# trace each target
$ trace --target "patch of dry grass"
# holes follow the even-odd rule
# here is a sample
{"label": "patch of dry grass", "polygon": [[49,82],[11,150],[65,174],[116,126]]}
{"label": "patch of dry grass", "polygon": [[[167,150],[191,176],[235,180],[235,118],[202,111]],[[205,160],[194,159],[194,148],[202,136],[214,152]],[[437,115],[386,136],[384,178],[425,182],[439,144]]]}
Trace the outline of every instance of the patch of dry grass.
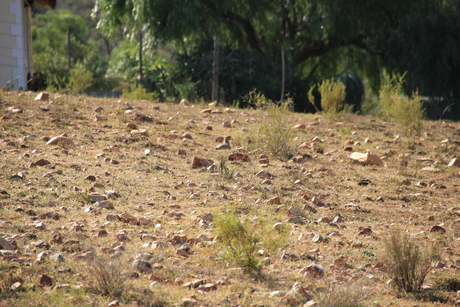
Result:
{"label": "patch of dry grass", "polygon": [[[341,122],[332,121],[320,115],[296,114],[280,107],[244,110],[215,107],[209,113],[204,105],[184,105],[125,99],[98,99],[52,94],[49,101],[34,101],[35,93],[2,92],[0,103],[0,178],[0,236],[16,244],[18,252],[2,252],[0,256],[0,298],[9,306],[30,306],[30,301],[42,306],[106,306],[114,297],[127,306],[171,306],[185,304],[205,305],[280,306],[297,281],[320,303],[321,296],[314,297],[315,285],[324,285],[324,300],[344,298],[339,286],[365,279],[361,306],[411,306],[443,306],[456,300],[454,268],[459,266],[458,188],[459,168],[447,165],[456,155],[459,139],[459,124],[450,122],[423,122],[430,134],[398,136],[403,127],[397,122],[384,122],[374,118],[351,115]],[[409,237],[428,242],[441,242],[445,252],[428,276],[419,294],[399,297],[387,283],[387,271],[380,261],[385,241],[396,227],[404,229]],[[222,258],[216,216],[233,211],[259,236],[251,255],[260,266],[262,274],[252,276]],[[351,151],[369,151],[383,158],[385,166],[351,164],[349,157]],[[140,253],[152,266],[152,273],[135,273],[130,264]],[[214,160],[216,171],[190,167],[194,156]],[[73,146],[46,145],[46,138],[64,134],[73,140]],[[232,150],[215,151],[216,137],[232,136]],[[326,269],[322,277],[309,276],[304,269],[314,262]],[[108,197],[115,209],[105,209],[95,205],[97,195]],[[234,151],[247,154],[251,161],[228,161],[227,156]],[[109,259],[93,271],[86,257]],[[42,273],[52,278],[53,286],[39,284]],[[260,154],[268,155],[269,163],[259,164]],[[49,160],[49,165],[33,166],[40,159]],[[53,260],[53,254],[62,254],[64,261]],[[40,110],[40,105],[49,105],[49,111]],[[430,292],[424,288],[432,286],[437,292]],[[17,280],[19,288],[10,288]]]}

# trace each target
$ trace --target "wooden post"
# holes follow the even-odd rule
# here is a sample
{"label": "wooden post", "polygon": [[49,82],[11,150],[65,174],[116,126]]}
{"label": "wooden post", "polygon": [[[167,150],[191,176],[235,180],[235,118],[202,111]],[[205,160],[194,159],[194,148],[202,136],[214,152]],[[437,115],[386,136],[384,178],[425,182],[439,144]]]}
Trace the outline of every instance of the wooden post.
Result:
{"label": "wooden post", "polygon": [[69,73],[72,67],[72,62],[71,57],[72,59],[71,45],[71,41],[70,37],[71,33],[71,28],[72,27],[68,26],[67,33],[67,39],[68,57],[68,63]]}
{"label": "wooden post", "polygon": [[140,85],[143,86],[143,60],[142,56],[143,52],[143,38],[142,31],[140,31],[139,34],[139,77]]}
{"label": "wooden post", "polygon": [[284,100],[285,86],[285,58],[284,47],[281,48],[281,53],[282,75],[281,92],[281,97],[280,101],[282,102]]}
{"label": "wooden post", "polygon": [[212,95],[212,100],[214,101],[218,101],[218,83],[219,63],[219,38],[217,35],[214,39],[214,44],[213,65],[213,74]]}

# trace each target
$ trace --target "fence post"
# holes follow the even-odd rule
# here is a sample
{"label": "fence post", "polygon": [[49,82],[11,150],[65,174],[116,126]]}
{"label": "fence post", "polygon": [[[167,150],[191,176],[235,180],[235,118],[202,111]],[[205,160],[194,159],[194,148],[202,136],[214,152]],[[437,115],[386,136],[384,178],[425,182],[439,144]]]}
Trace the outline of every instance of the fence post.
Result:
{"label": "fence post", "polygon": [[219,63],[219,37],[215,36],[214,40],[214,44],[213,65],[213,75],[212,96],[212,100],[217,102],[218,98],[218,83]]}

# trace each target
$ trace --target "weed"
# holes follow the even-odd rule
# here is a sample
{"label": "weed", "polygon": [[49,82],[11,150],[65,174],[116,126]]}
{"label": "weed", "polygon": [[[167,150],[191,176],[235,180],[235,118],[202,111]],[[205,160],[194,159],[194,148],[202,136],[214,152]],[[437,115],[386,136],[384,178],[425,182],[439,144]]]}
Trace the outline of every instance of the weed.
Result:
{"label": "weed", "polygon": [[431,271],[432,267],[431,263],[440,258],[440,251],[438,246],[434,245],[429,248],[420,244],[399,231],[394,231],[385,242],[384,262],[386,263],[388,273],[392,279],[393,286],[397,289],[404,292],[409,292],[420,291],[427,275]]}
{"label": "weed", "polygon": [[77,63],[70,71],[69,82],[67,86],[70,93],[75,94],[82,93],[91,86],[93,77],[92,73],[88,70],[81,64]]}
{"label": "weed", "polygon": [[379,104],[384,118],[396,120],[397,122],[401,124],[404,130],[404,134],[408,136],[421,135],[423,127],[423,121],[424,110],[422,106],[421,98],[417,92],[412,93],[412,97],[405,97],[402,92],[402,87],[404,83],[404,75],[398,75],[392,78],[387,77],[379,92],[380,98]]}
{"label": "weed", "polygon": [[315,291],[315,300],[320,307],[327,307],[331,306],[338,307],[355,307],[360,306],[359,302],[364,299],[365,295],[361,284],[359,282],[355,284],[347,285],[339,285],[333,286],[329,289],[325,291]]}
{"label": "weed", "polygon": [[227,159],[225,156],[220,156],[219,159],[218,169],[217,169],[220,175],[225,179],[226,179],[230,180],[234,178],[235,170],[236,169],[227,167],[226,163]]}
{"label": "weed", "polygon": [[326,117],[331,120],[336,119],[343,107],[343,102],[345,98],[345,85],[339,80],[323,80],[320,85],[315,85],[309,90],[308,95],[309,101],[314,101],[313,92],[316,86],[321,95],[321,107]]}
{"label": "weed", "polygon": [[156,98],[154,93],[149,93],[142,85],[136,84],[138,85],[132,85],[122,94],[121,98],[127,99],[140,100],[148,100],[152,101]]}
{"label": "weed", "polygon": [[95,293],[113,298],[120,298],[128,291],[128,287],[125,283],[125,279],[122,275],[119,265],[115,264],[115,263],[108,260],[100,259],[96,259],[90,263],[88,269],[90,272],[90,276],[94,277],[95,283],[90,287]]}
{"label": "weed", "polygon": [[250,230],[248,224],[243,224],[235,212],[223,214],[216,218],[217,233],[221,241],[221,245],[223,248],[228,259],[244,269],[247,273],[259,273],[261,269],[261,266],[256,256],[257,249],[257,245],[260,241],[260,238],[257,233]]}
{"label": "weed", "polygon": [[252,90],[245,99],[252,105],[259,109],[266,111],[267,117],[261,124],[254,140],[255,146],[258,146],[267,150],[274,156],[282,160],[288,160],[294,156],[293,152],[294,148],[292,143],[295,135],[295,131],[291,129],[290,121],[286,117],[291,113],[293,102],[291,99],[287,99],[283,102],[277,103],[268,99],[263,95]]}
{"label": "weed", "polygon": [[434,283],[434,288],[441,290],[452,292],[456,292],[460,291],[460,276],[458,273],[456,277],[449,276],[436,279]]}

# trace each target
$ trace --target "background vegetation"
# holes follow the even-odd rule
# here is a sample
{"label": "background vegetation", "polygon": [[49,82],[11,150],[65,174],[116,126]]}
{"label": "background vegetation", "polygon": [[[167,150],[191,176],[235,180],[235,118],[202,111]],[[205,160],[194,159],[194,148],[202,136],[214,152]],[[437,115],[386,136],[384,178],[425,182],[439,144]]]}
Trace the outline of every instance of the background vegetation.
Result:
{"label": "background vegetation", "polygon": [[[307,92],[313,85],[342,73],[354,72],[361,76],[366,86],[366,96],[378,95],[383,75],[407,74],[402,92],[408,95],[415,92],[424,98],[428,114],[437,119],[448,116],[457,118],[460,113],[460,79],[457,73],[460,69],[460,2],[452,0],[413,0],[395,3],[379,0],[357,2],[348,0],[295,1],[285,0],[276,2],[239,0],[225,1],[156,1],[122,0],[113,5],[111,0],[86,0],[78,4],[66,0],[58,1],[57,11],[34,15],[34,45],[36,70],[45,73],[49,85],[63,88],[68,77],[66,38],[67,25],[72,25],[72,63],[81,62],[93,72],[92,84],[87,90],[123,90],[130,83],[139,81],[139,59],[140,37],[142,32],[143,73],[142,84],[148,91],[156,92],[160,100],[183,98],[211,101],[213,37],[219,36],[221,42],[219,66],[219,101],[228,104],[238,103],[244,105],[242,97],[255,88],[270,100],[282,100],[283,57],[284,61],[284,93],[293,99],[295,111],[315,111],[313,104],[309,103]],[[359,98],[350,103],[360,104]]]}

